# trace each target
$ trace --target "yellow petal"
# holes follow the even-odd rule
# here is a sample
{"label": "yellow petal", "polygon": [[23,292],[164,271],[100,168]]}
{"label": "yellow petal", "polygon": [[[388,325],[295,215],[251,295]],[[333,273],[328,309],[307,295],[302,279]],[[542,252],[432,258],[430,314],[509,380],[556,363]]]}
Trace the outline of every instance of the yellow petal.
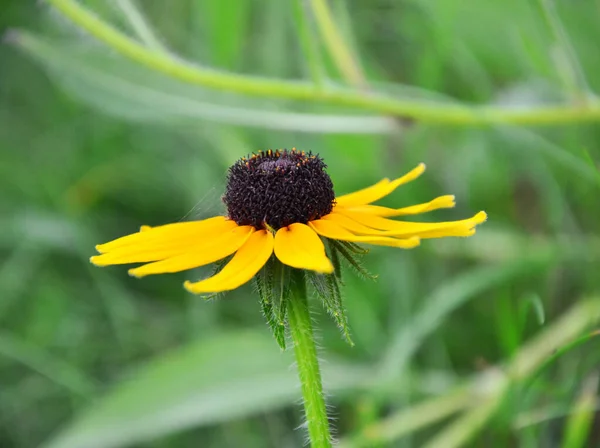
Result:
{"label": "yellow petal", "polygon": [[[354,234],[382,237],[407,238],[415,236],[425,238],[433,238],[438,237],[437,233],[443,232],[445,236],[469,236],[474,233],[471,226],[466,226],[460,222],[442,223],[443,227],[438,227],[439,223],[418,223],[395,221],[390,221],[398,226],[391,230],[382,230],[368,226],[347,216],[341,209],[323,217],[322,220],[333,222]],[[379,218],[372,215],[367,215],[376,219]],[[364,222],[369,221],[365,219]]]}
{"label": "yellow petal", "polygon": [[205,241],[201,244],[189,247],[184,253],[159,261],[147,264],[140,267],[128,270],[129,274],[136,277],[141,277],[152,274],[169,273],[178,272],[194,268],[215,262],[228,256],[238,250],[255,230],[253,226],[241,226],[235,228],[216,238]]}
{"label": "yellow petal", "polygon": [[[408,236],[418,236],[422,238],[436,238],[446,236],[471,236],[474,232],[474,227],[487,219],[485,212],[480,212],[471,218],[463,220],[437,223],[422,223],[416,222],[396,221],[364,213],[354,212],[342,209],[325,217],[331,219],[345,226],[355,226],[358,224],[370,228],[384,231],[390,235],[407,237]],[[349,229],[361,233],[366,233],[366,230],[354,230],[354,227]],[[344,216],[351,220],[341,220],[340,215]],[[374,234],[372,230],[367,234]]]}
{"label": "yellow petal", "polygon": [[415,237],[405,239],[401,239],[379,236],[357,236],[335,222],[327,220],[321,219],[309,222],[309,225],[319,234],[325,237],[337,240],[354,242],[408,249],[418,246],[420,242],[419,238]]}
{"label": "yellow petal", "polygon": [[425,164],[422,163],[405,175],[393,181],[385,179],[370,187],[354,192],[336,198],[336,205],[342,207],[358,206],[372,203],[392,193],[396,188],[417,178],[425,171]]}
{"label": "yellow petal", "polygon": [[372,228],[362,224],[341,213],[342,209],[336,209],[335,211],[321,218],[321,220],[334,222],[340,226],[354,234],[358,234],[374,236],[397,236],[393,233]]}
{"label": "yellow petal", "polygon": [[287,227],[283,227],[276,232],[274,243],[274,252],[276,256],[282,263],[295,268],[311,270],[322,273],[332,273],[334,268],[331,262],[327,257],[325,252],[325,248],[319,236],[307,225],[300,223],[294,223]]}
{"label": "yellow petal", "polygon": [[[390,179],[386,178],[371,186],[348,194],[336,197],[336,206],[341,206],[345,207],[350,206],[367,204],[376,200],[381,197],[385,196],[390,183]],[[370,199],[375,198],[377,199]]]}
{"label": "yellow petal", "polygon": [[229,230],[237,226],[236,223],[223,216],[218,216],[204,220],[174,223],[155,227],[142,226],[139,232],[119,238],[110,242],[96,246],[96,250],[101,253],[105,253],[116,249],[134,245],[145,244],[151,244],[178,239],[185,239],[200,236],[206,232],[215,231],[217,232]]}
{"label": "yellow petal", "polygon": [[90,257],[90,262],[97,266],[103,266],[123,264],[152,262],[175,256],[185,252],[187,247],[178,245],[176,246],[159,249],[158,248],[148,249],[132,247],[127,251],[121,250]]}
{"label": "yellow petal", "polygon": [[249,281],[264,265],[273,253],[274,239],[270,231],[260,230],[253,233],[223,269],[215,275],[202,281],[192,283],[187,280],[184,284],[185,288],[192,293],[196,294],[207,293],[215,293],[234,289]]}
{"label": "yellow petal", "polygon": [[179,223],[152,228],[143,227],[139,233],[126,236],[96,247],[103,254],[89,258],[91,262],[98,266],[104,266],[118,264],[138,263],[162,260],[182,254],[188,251],[191,246],[205,244],[239,226],[234,221],[226,220],[221,216],[217,219],[213,218],[203,221]]}
{"label": "yellow petal", "polygon": [[453,208],[455,205],[455,199],[454,195],[445,195],[434,199],[428,202],[411,206],[395,209],[373,205],[367,205],[348,207],[347,210],[355,212],[366,213],[382,217],[389,217],[418,214],[444,208]]}

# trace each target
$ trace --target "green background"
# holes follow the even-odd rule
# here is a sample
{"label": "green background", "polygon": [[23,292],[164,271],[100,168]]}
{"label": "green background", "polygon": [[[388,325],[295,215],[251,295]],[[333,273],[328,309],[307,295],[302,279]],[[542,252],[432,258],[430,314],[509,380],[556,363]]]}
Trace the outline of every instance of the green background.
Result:
{"label": "green background", "polygon": [[[327,163],[338,195],[405,173],[421,161],[428,165],[427,173],[383,202],[397,207],[423,202],[443,194],[456,194],[458,206],[422,217],[439,221],[465,218],[485,209],[490,218],[471,239],[427,240],[411,252],[375,247],[363,262],[378,278],[375,283],[345,271],[344,298],[356,347],[348,346],[316,300],[312,302],[324,367],[324,378],[337,436],[348,446],[455,446],[592,447],[600,437],[595,415],[600,349],[588,330],[599,305],[592,299],[599,289],[599,125],[593,121],[536,126],[455,124],[385,117],[357,109],[307,102],[237,95],[180,82],[131,62],[92,38],[44,2],[9,0],[2,3],[0,29],[10,27],[0,52],[0,446],[70,448],[132,446],[157,447],[297,447],[305,443],[299,391],[290,352],[281,353],[261,315],[257,296],[248,285],[218,301],[206,302],[183,291],[182,281],[202,275],[198,271],[133,280],[123,267],[95,268],[88,263],[94,245],[137,230],[140,224],[158,225],[183,219],[200,219],[224,212],[221,200],[227,167],[238,158],[260,149],[294,147],[319,153]],[[391,96],[443,105],[453,100],[508,107],[548,104],[580,105],[600,90],[600,5],[597,1],[449,0],[337,0],[329,3],[340,32],[365,74],[369,87]],[[207,67],[274,78],[311,80],[301,37],[314,37],[314,66],[330,86],[347,84],[315,28],[310,3],[248,0],[144,0],[137,3],[161,43],[178,55]],[[83,3],[123,32],[135,37],[127,2],[97,1]],[[512,361],[536,365],[506,388],[497,369]],[[548,361],[548,355],[578,335],[582,337]],[[560,318],[577,306],[569,327],[560,327]],[[547,330],[550,343],[526,345]],[[466,397],[456,385],[474,386]]]}

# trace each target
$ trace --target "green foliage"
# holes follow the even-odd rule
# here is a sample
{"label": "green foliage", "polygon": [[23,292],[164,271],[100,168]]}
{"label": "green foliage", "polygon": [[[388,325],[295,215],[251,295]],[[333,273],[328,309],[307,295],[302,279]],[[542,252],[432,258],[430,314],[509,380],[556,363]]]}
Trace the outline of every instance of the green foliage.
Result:
{"label": "green foliage", "polygon": [[[50,448],[127,446],[134,442],[145,441],[193,425],[207,425],[250,416],[265,409],[277,409],[298,399],[296,373],[289,368],[292,361],[291,352],[281,353],[275,350],[267,334],[259,330],[243,332],[234,331],[176,349],[138,368],[107,393],[69,426],[43,446]],[[336,371],[333,365],[332,375],[343,383],[354,380],[340,368]]]}
{"label": "green foliage", "polygon": [[[260,300],[250,285],[209,303],[186,293],[181,283],[208,275],[208,271],[132,279],[122,267],[92,268],[88,262],[94,245],[150,225],[220,214],[225,169],[239,157],[257,149],[295,146],[321,153],[340,195],[404,173],[423,160],[429,171],[382,203],[396,207],[424,202],[443,194],[456,194],[457,210],[439,210],[415,219],[444,221],[486,210],[490,218],[471,239],[427,240],[411,252],[376,247],[359,260],[355,245],[336,246],[343,286],[325,276],[310,276],[314,289],[327,297],[325,312],[312,315],[319,341],[326,392],[343,446],[518,446],[535,448],[560,441],[567,447],[590,446],[597,431],[597,337],[596,302],[584,298],[598,296],[600,251],[598,195],[599,73],[597,7],[594,2],[440,0],[295,2],[81,0],[77,2],[151,52],[151,64],[138,62],[92,37],[54,7],[74,2],[50,0],[43,5],[13,0],[4,3],[0,24],[11,28],[0,51],[0,447],[261,447],[302,446],[304,433],[297,430],[300,392],[289,351],[278,350],[261,315],[261,307],[281,347],[285,341],[274,278],[262,278]],[[377,276],[376,283],[353,274],[361,267]],[[352,327],[352,348],[338,334],[347,335]]]}
{"label": "green foliage", "polygon": [[285,337],[287,317],[287,309],[289,297],[291,277],[291,269],[281,263],[273,256],[255,277],[255,281],[261,304],[262,311],[276,341],[283,351],[286,347],[286,342]]}

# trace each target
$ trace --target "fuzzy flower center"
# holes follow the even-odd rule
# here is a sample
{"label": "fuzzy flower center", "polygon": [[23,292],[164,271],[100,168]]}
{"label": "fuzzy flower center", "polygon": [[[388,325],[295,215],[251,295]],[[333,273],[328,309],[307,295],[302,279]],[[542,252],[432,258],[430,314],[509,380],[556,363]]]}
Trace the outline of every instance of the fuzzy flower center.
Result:
{"label": "fuzzy flower center", "polygon": [[293,223],[306,223],[329,214],[332,210],[335,199],[332,181],[325,170],[326,165],[319,156],[294,149],[290,150],[263,151],[238,161],[229,169],[227,186],[223,200],[227,208],[229,217],[239,225],[251,225],[258,229],[263,229],[268,226],[274,229],[285,227]]}

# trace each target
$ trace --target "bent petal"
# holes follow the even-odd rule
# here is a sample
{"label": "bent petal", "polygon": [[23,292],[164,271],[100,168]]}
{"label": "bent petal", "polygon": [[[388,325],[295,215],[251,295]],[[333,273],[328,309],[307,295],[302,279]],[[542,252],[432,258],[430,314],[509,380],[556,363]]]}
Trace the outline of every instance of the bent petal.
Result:
{"label": "bent petal", "polygon": [[370,187],[351,193],[336,198],[336,206],[345,207],[359,206],[369,204],[378,200],[392,193],[396,188],[417,178],[425,171],[425,164],[422,163],[405,175],[393,181],[385,179]]}
{"label": "bent petal", "polygon": [[337,223],[333,221],[321,219],[309,222],[309,226],[311,227],[320,235],[331,239],[345,241],[392,247],[409,249],[417,246],[421,243],[418,237],[414,237],[403,239],[381,236],[360,236],[354,234]]}
{"label": "bent petal", "polygon": [[128,270],[129,274],[136,277],[142,277],[147,275],[165,273],[173,273],[195,268],[223,259],[238,250],[255,230],[253,226],[239,226],[216,238],[205,241],[201,244],[189,247],[184,253],[136,268]]}
{"label": "bent petal", "polygon": [[[339,210],[322,218],[322,220],[335,223],[341,227],[354,234],[380,237],[409,238],[414,236],[423,237],[429,237],[430,232],[425,232],[422,223],[411,223],[392,221],[397,224],[409,224],[406,226],[398,226],[398,228],[391,230],[382,230],[368,226],[358,221],[347,216]],[[461,234],[454,236],[469,236]],[[457,224],[451,223],[455,226]],[[416,226],[412,224],[417,224]]]}
{"label": "bent petal", "polygon": [[311,270],[322,273],[332,273],[334,269],[333,265],[326,255],[323,243],[317,234],[307,225],[300,223],[294,223],[287,227],[280,228],[275,235],[274,244],[274,252],[277,258],[283,263],[294,268]]}
{"label": "bent petal", "polygon": [[204,280],[197,282],[185,281],[184,286],[188,291],[195,294],[210,293],[215,293],[234,289],[242,285],[252,279],[256,274],[265,264],[273,253],[274,239],[270,231],[260,230],[251,234],[248,239],[236,253],[226,266],[217,274]]}
{"label": "bent petal", "polygon": [[352,219],[341,212],[341,210],[337,210],[321,218],[322,221],[334,222],[341,227],[352,233],[363,235],[393,237],[397,235],[393,232],[384,231],[363,225],[363,224]]}
{"label": "bent petal", "polygon": [[[435,238],[447,236],[469,236],[473,234],[475,226],[484,222],[487,218],[486,212],[480,212],[471,218],[463,220],[437,223],[422,223],[416,222],[396,221],[369,214],[340,209],[333,213],[327,216],[327,218],[341,222],[343,226],[356,226],[357,223],[368,228],[375,229],[382,231],[389,235],[408,237],[409,236],[418,236],[422,238]],[[349,229],[362,234],[367,230],[355,230]],[[373,230],[370,230],[368,234],[372,234]],[[342,214],[346,219],[340,218]]]}
{"label": "bent petal", "polygon": [[453,208],[455,205],[455,195],[444,195],[436,198],[429,202],[396,209],[373,205],[366,205],[350,207],[346,208],[350,211],[370,214],[382,217],[391,217],[418,214],[444,208]]}

